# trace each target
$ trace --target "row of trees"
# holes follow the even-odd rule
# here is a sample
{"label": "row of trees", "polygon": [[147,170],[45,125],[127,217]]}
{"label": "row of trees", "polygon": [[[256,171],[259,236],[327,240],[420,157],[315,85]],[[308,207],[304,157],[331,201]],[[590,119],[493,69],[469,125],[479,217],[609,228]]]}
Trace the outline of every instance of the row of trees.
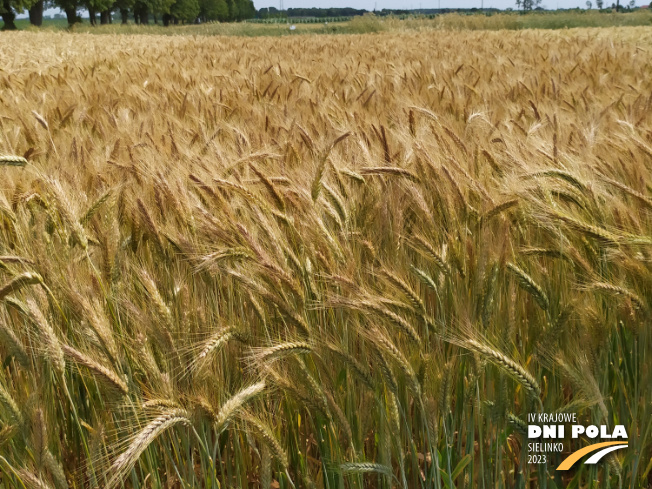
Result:
{"label": "row of trees", "polygon": [[217,20],[221,22],[236,21],[252,18],[257,14],[252,0],[0,0],[0,13],[4,22],[4,29],[15,29],[15,19],[17,14],[28,11],[31,24],[38,26],[42,24],[44,8],[57,7],[64,11],[70,25],[82,21],[78,11],[85,9],[89,12],[90,23],[94,25],[98,22],[102,24],[112,23],[113,12],[119,12],[123,24],[127,24],[131,14],[137,24],[147,24],[151,17],[156,24],[160,20],[165,25],[181,23],[190,23],[199,20],[204,22]]}

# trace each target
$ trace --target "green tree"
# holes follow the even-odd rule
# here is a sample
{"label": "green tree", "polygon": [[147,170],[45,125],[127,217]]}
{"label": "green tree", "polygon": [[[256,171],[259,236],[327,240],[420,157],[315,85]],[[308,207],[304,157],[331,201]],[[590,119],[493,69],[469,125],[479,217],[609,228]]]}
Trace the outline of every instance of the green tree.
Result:
{"label": "green tree", "polygon": [[112,13],[113,7],[114,9],[116,5],[114,1],[114,3],[107,8],[107,9],[100,11],[100,23],[103,25],[112,23]]}
{"label": "green tree", "polygon": [[238,21],[254,17],[256,13],[256,9],[255,8],[252,0],[226,0],[229,12],[228,20],[233,21]]}
{"label": "green tree", "polygon": [[170,15],[176,20],[186,23],[194,22],[200,12],[200,5],[198,0],[178,0],[172,4],[170,8]]}
{"label": "green tree", "polygon": [[200,13],[199,15],[202,21],[209,21],[216,20],[223,22],[228,20],[229,14],[228,6],[225,0],[199,0],[200,9]]}
{"label": "green tree", "polygon": [[34,2],[33,0],[0,0],[0,15],[2,16],[4,23],[3,30],[16,30],[15,19],[16,15],[24,12],[24,10],[31,8]]}
{"label": "green tree", "polygon": [[136,0],[133,5],[132,10],[134,18],[136,24],[148,24],[149,9],[149,5],[147,1],[141,0]]}
{"label": "green tree", "polygon": [[236,2],[236,0],[226,0],[227,5],[228,9],[228,21],[232,21],[236,19],[238,14],[238,8]]}
{"label": "green tree", "polygon": [[151,12],[156,16],[162,16],[171,13],[171,8],[175,1],[176,0],[147,0],[147,3]]}
{"label": "green tree", "polygon": [[121,15],[121,23],[125,25],[128,24],[129,10],[133,8],[134,4],[134,0],[116,0],[115,6],[119,11]]}
{"label": "green tree", "polygon": [[42,25],[44,5],[44,0],[37,0],[29,9],[29,19],[31,24],[36,26],[40,26]]}
{"label": "green tree", "polygon": [[109,10],[113,6],[114,0],[85,0],[85,5],[89,13],[89,17],[91,25],[96,25],[96,14],[102,12]]}
{"label": "green tree", "polygon": [[[171,17],[171,7],[176,0],[135,0],[132,9],[135,21],[138,24],[148,24],[150,13],[154,16],[155,22],[159,16],[162,16],[164,24],[167,25]],[[124,22],[124,16],[123,18],[123,24]]]}
{"label": "green tree", "polygon": [[517,7],[522,7],[522,9],[526,11],[530,11],[540,6],[542,0],[516,0],[516,3]]}
{"label": "green tree", "polygon": [[79,0],[55,0],[54,4],[58,7],[65,12],[69,26],[82,21],[82,20],[78,13],[81,6]]}
{"label": "green tree", "polygon": [[256,10],[252,0],[235,0],[237,7],[237,16],[234,16],[235,20],[242,20],[252,18],[256,15]]}

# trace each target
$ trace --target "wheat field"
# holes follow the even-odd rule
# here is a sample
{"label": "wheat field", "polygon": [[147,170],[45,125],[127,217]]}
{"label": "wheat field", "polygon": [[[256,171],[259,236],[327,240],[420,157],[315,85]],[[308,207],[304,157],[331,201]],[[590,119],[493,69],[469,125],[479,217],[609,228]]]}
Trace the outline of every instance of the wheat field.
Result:
{"label": "wheat field", "polygon": [[[0,487],[23,488],[271,488],[648,488],[652,483],[652,31],[649,27],[512,32],[440,31],[272,38],[6,33],[0,36],[0,197]],[[528,463],[527,413],[569,412],[586,424],[627,427],[629,446],[604,462],[564,472],[554,470],[562,459],[591,440],[574,440],[544,464]]]}

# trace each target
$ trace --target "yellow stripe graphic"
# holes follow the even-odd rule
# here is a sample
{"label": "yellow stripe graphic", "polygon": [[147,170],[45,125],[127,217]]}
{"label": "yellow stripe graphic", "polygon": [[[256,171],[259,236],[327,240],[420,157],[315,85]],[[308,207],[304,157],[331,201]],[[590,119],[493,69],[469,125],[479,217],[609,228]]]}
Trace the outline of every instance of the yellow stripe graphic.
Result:
{"label": "yellow stripe graphic", "polygon": [[574,463],[584,456],[590,453],[605,447],[616,445],[627,445],[627,443],[620,441],[613,442],[606,442],[590,445],[579,450],[578,450],[570,455],[558,466],[556,470],[561,471],[570,469]]}

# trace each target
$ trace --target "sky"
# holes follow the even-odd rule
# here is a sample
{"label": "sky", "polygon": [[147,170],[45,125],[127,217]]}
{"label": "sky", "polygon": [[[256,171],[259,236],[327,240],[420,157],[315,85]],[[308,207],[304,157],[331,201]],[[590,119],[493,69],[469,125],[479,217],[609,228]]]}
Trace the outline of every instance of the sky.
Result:
{"label": "sky", "polygon": [[[486,9],[490,7],[503,9],[508,8],[515,8],[515,0],[283,0],[283,8],[315,7],[319,8],[338,7],[352,7],[358,9],[374,10],[374,5],[377,10],[385,9],[447,8],[479,8],[483,5]],[[586,8],[586,0],[542,0],[542,6],[547,9],[566,8]],[[280,0],[254,0],[255,7],[258,9],[271,6],[279,8]],[[636,4],[640,5],[649,3],[637,0]],[[629,0],[625,1],[621,0],[621,4],[627,4]],[[595,5],[595,0],[591,3]],[[605,0],[605,4],[609,3]]]}

